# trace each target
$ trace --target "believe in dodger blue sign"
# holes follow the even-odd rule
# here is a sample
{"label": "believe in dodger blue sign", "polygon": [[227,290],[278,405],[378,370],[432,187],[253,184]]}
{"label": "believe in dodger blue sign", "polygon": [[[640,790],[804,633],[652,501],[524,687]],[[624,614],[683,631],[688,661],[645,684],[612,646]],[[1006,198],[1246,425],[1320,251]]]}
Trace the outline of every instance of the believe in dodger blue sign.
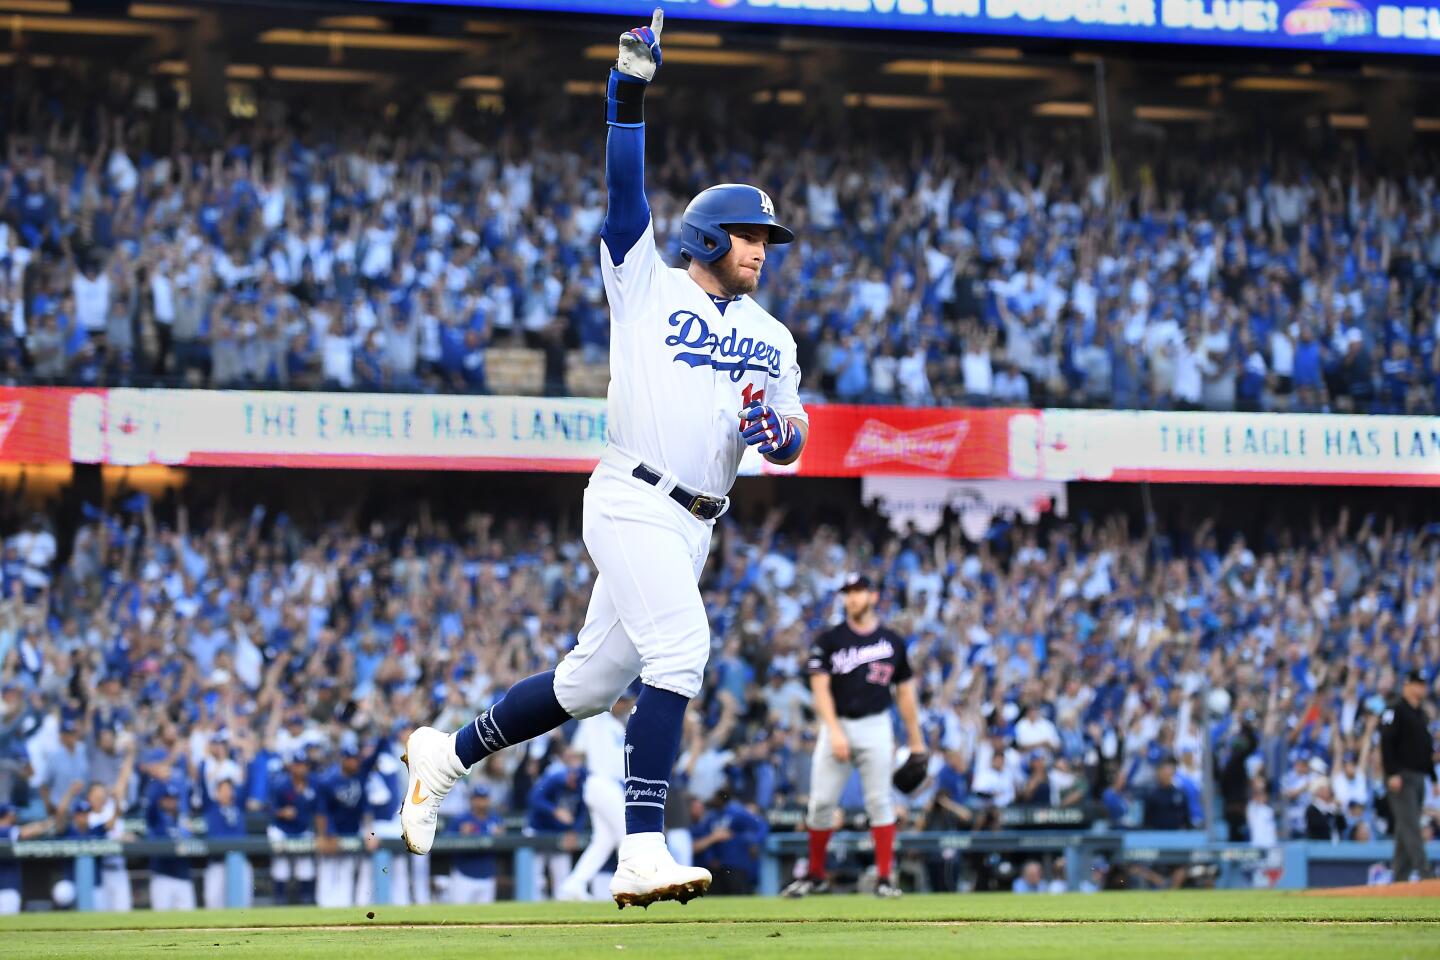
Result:
{"label": "believe in dodger blue sign", "polygon": [[[1067,38],[1418,54],[1440,54],[1440,6],[1377,2],[1373,0],[668,0],[660,4],[675,20],[698,19],[870,28],[885,28]],[[647,20],[655,0],[423,0],[460,6],[495,7],[631,15],[638,21]]]}

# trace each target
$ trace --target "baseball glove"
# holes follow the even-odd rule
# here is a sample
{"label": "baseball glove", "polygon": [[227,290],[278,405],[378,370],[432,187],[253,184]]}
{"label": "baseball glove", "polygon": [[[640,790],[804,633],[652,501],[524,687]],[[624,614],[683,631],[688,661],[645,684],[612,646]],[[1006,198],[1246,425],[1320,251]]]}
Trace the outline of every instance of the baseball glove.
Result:
{"label": "baseball glove", "polygon": [[893,774],[892,781],[895,788],[906,794],[912,793],[926,779],[928,770],[927,755],[922,754],[911,754]]}

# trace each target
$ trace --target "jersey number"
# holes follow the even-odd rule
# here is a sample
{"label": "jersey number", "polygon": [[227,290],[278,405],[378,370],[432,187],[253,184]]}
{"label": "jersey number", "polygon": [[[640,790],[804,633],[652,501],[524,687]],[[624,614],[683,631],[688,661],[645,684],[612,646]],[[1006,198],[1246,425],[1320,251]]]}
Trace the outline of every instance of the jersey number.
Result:
{"label": "jersey number", "polygon": [[754,384],[746,384],[742,392],[743,406],[748,408],[751,404],[764,402],[765,389],[756,390]]}
{"label": "jersey number", "polygon": [[866,680],[870,683],[885,686],[889,685],[894,669],[893,665],[888,662],[881,661],[869,663]]}

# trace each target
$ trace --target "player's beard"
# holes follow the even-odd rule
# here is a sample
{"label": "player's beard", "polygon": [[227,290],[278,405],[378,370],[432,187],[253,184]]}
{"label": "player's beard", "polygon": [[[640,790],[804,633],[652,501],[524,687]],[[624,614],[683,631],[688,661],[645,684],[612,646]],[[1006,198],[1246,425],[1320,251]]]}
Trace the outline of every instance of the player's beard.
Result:
{"label": "player's beard", "polygon": [[732,298],[751,293],[757,289],[762,267],[751,269],[733,261],[727,257],[712,265],[712,270],[722,289],[725,296]]}

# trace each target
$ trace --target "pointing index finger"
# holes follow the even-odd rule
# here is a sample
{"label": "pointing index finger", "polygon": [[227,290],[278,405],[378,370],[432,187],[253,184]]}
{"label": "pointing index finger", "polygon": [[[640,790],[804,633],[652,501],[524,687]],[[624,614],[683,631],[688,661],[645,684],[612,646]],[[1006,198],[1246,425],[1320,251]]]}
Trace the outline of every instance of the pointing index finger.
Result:
{"label": "pointing index finger", "polygon": [[657,41],[659,41],[662,33],[664,20],[664,13],[663,9],[657,7],[653,12],[650,28],[655,35]]}

